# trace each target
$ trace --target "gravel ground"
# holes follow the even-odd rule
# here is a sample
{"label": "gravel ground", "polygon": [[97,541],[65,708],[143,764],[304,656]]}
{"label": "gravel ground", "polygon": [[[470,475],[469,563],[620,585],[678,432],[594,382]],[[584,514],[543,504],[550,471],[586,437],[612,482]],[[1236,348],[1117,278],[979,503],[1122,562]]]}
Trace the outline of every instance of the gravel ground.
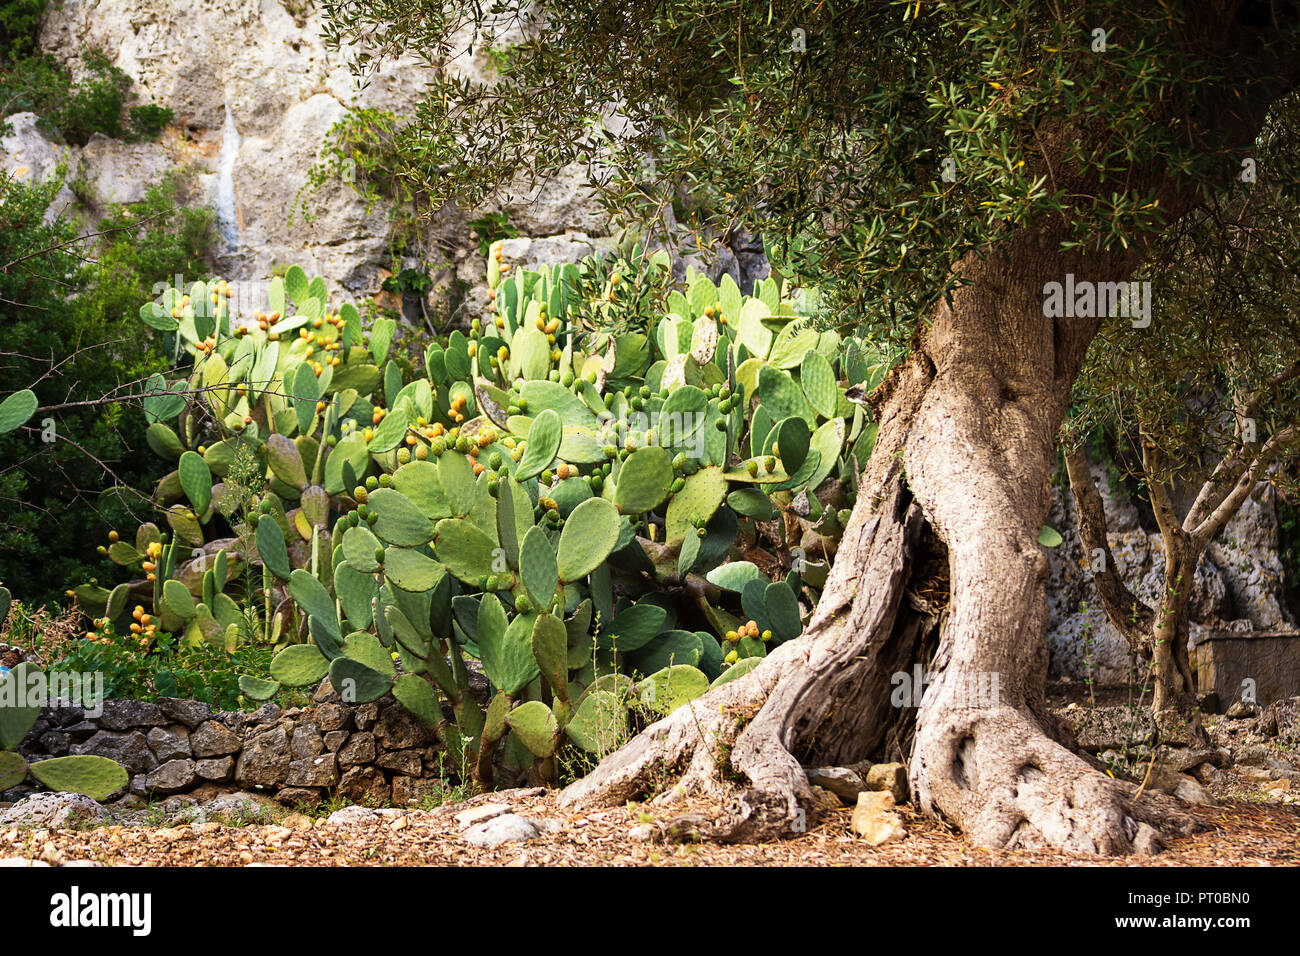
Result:
{"label": "gravel ground", "polygon": [[[704,803],[683,804],[664,814],[662,808],[624,807],[581,814],[557,808],[553,794],[524,791],[484,796],[432,810],[348,811],[357,819],[344,823],[292,813],[271,825],[229,826],[214,822],[165,827],[110,825],[61,830],[10,830],[0,833],[0,857],[33,859],[52,865],[209,866],[283,865],[301,866],[762,865],[892,865],[1011,866],[1038,865],[1179,866],[1300,865],[1300,806],[1242,801],[1189,810],[1212,827],[1207,832],[1174,841],[1159,857],[1109,859],[1054,852],[1017,852],[977,849],[940,823],[920,817],[908,806],[898,808],[908,830],[907,838],[872,849],[854,837],[849,828],[850,808],[830,812],[808,832],[787,840],[757,845],[675,844],[632,840],[628,831],[644,822],[660,833],[667,821],[687,812],[709,816],[714,808]],[[490,847],[473,846],[464,837],[456,814],[497,801],[508,803],[513,814],[548,823],[549,829],[533,840]]]}

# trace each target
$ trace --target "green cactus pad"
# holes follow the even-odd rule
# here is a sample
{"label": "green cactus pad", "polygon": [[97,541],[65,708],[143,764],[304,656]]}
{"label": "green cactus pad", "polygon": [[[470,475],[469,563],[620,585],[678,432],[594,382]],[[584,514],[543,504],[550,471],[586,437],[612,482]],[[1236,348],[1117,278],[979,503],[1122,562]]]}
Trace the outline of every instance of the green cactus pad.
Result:
{"label": "green cactus pad", "polygon": [[485,713],[482,734],[483,740],[497,742],[506,732],[506,717],[509,707],[509,697],[503,692],[498,692],[492,699]]}
{"label": "green cactus pad", "polygon": [[165,581],[163,587],[162,601],[164,608],[181,619],[187,619],[195,615],[197,611],[196,603],[189,589],[180,581],[175,579]]}
{"label": "green cactus pad", "polygon": [[181,455],[178,467],[178,473],[182,488],[190,502],[194,512],[201,517],[205,514],[212,499],[212,473],[201,455],[192,451],[188,451]]}
{"label": "green cactus pad", "polygon": [[388,605],[383,608],[383,619],[391,629],[395,638],[404,650],[408,651],[418,660],[424,660],[428,655],[430,647],[398,606],[394,605]]}
{"label": "green cactus pad", "polygon": [[[0,707],[0,750],[16,750],[37,720],[40,714],[40,706],[15,705],[7,703]],[[0,682],[11,685],[0,691],[0,700],[7,700],[11,698],[24,699],[29,674],[38,670],[30,663],[22,663],[11,671],[6,677],[0,678]]]}
{"label": "green cactus pad", "polygon": [[[532,652],[531,635],[533,620],[531,615],[518,614],[507,627],[499,629],[494,622],[485,628],[484,612],[496,598],[491,594],[484,598],[480,613],[478,638],[484,672],[495,687],[514,697],[541,673]],[[497,602],[496,610],[504,619],[504,613]]]}
{"label": "green cactus pad", "polygon": [[554,753],[557,741],[558,722],[552,710],[540,701],[528,701],[511,710],[507,716],[507,723],[533,755],[545,759]]}
{"label": "green cactus pad", "polygon": [[335,592],[344,613],[353,628],[366,629],[371,625],[373,613],[373,600],[377,595],[377,585],[373,574],[360,572],[346,560],[341,560],[334,567],[334,582]]}
{"label": "green cactus pad", "polygon": [[598,424],[598,418],[587,405],[571,391],[557,383],[546,380],[545,377],[525,382],[520,390],[520,395],[526,403],[530,414],[537,415],[548,410],[555,411],[563,423],[570,425],[591,428]]}
{"label": "green cactus pad", "polygon": [[29,389],[23,389],[8,395],[0,404],[0,434],[4,434],[14,430],[26,423],[35,412],[39,404],[36,395]]}
{"label": "green cactus pad", "polygon": [[767,581],[767,576],[752,563],[747,561],[735,561],[718,566],[706,574],[707,580],[725,590],[737,592],[741,592],[749,581],[757,579]]}
{"label": "green cactus pad", "polygon": [[797,598],[793,589],[784,580],[767,585],[764,594],[764,604],[769,624],[774,636],[782,642],[793,639],[801,633],[802,627]]}
{"label": "green cactus pad", "polygon": [[475,489],[476,481],[472,466],[468,458],[462,454],[448,451],[441,456],[438,463],[438,476],[453,516],[463,516],[469,513],[475,502]]}
{"label": "green cactus pad", "polygon": [[372,529],[375,535],[387,543],[408,548],[427,543],[434,535],[434,525],[409,499],[399,492],[389,488],[380,488],[370,493],[367,504],[377,517]]}
{"label": "green cactus pad", "polygon": [[305,569],[294,569],[289,578],[289,592],[300,607],[321,626],[336,641],[341,640],[342,636],[334,601],[320,581]]}
{"label": "green cactus pad", "polygon": [[493,572],[495,543],[478,528],[467,520],[451,518],[440,521],[437,526],[437,535],[434,542],[434,551],[438,559],[456,577],[467,584],[477,587],[485,577]]}
{"label": "green cactus pad", "polygon": [[835,417],[838,402],[839,392],[833,369],[827,358],[815,350],[809,350],[804,354],[800,367],[800,383],[809,403],[822,418],[829,419]]}
{"label": "green cactus pad", "polygon": [[811,438],[811,431],[805,419],[795,417],[784,419],[775,426],[768,439],[769,447],[765,449],[769,454],[773,448],[780,456],[782,467],[789,473],[796,472],[806,459]]}
{"label": "green cactus pad", "polygon": [[392,689],[393,683],[391,677],[379,672],[352,658],[344,656],[335,659],[331,664],[329,674],[331,686],[345,703],[367,703],[380,699]]}
{"label": "green cactus pad", "polygon": [[762,521],[771,520],[777,516],[777,512],[768,496],[757,488],[743,488],[732,492],[727,497],[727,505],[734,511],[743,516]]}
{"label": "green cactus pad", "polygon": [[422,678],[411,674],[405,674],[394,682],[392,689],[394,697],[415,716],[427,725],[432,726],[442,719],[442,713],[432,686]]}
{"label": "green cactus pad", "polygon": [[519,566],[523,585],[534,603],[539,607],[545,608],[553,599],[559,580],[554,546],[541,528],[535,527],[526,533],[520,545]]}
{"label": "green cactus pad", "polygon": [[315,646],[307,644],[289,645],[271,660],[270,673],[274,679],[285,686],[292,687],[308,687],[319,683],[329,671],[329,662]]}
{"label": "green cactus pad", "polygon": [[618,695],[609,691],[599,690],[586,695],[565,728],[569,739],[584,751],[600,755],[611,752],[621,746],[628,736],[628,711]]}
{"label": "green cactus pad", "polygon": [[391,678],[396,674],[391,651],[383,646],[376,636],[365,631],[353,631],[345,640],[342,649],[343,656],[362,664],[374,671]]}
{"label": "green cactus pad", "polygon": [[761,402],[766,406],[774,421],[792,417],[802,418],[810,427],[815,424],[816,413],[808,402],[799,386],[789,374],[770,365],[765,365],[759,370],[757,386],[757,391]]}
{"label": "green cactus pad", "polygon": [[255,701],[263,701],[268,700],[280,691],[281,685],[275,681],[268,681],[247,675],[242,675],[237,682],[243,696]]}
{"label": "green cactus pad", "polygon": [[638,650],[650,642],[663,628],[667,620],[667,612],[663,607],[643,601],[620,612],[602,629],[597,645],[601,650],[616,649],[624,654]]}
{"label": "green cactus pad", "polygon": [[379,541],[365,525],[359,525],[347,530],[342,537],[343,555],[349,565],[359,572],[371,574],[378,572],[381,566],[376,559],[377,552],[382,547]]}
{"label": "green cactus pad", "polygon": [[414,460],[396,470],[392,476],[393,488],[410,500],[426,518],[436,520],[452,516],[451,506],[439,476],[439,466],[431,461]]}
{"label": "green cactus pad", "polygon": [[757,656],[739,660],[723,671],[710,685],[710,689],[718,687],[744,676],[761,664],[765,658]]}
{"label": "green cactus pad", "polygon": [[546,409],[534,419],[528,433],[528,441],[523,455],[515,472],[515,478],[521,482],[535,477],[551,465],[554,460],[562,438],[562,422],[558,413],[553,409]]}
{"label": "green cactus pad", "polygon": [[686,445],[702,425],[708,405],[708,395],[698,387],[687,385],[673,391],[660,409],[658,436],[660,445],[666,448]]}
{"label": "green cactus pad", "polygon": [[683,664],[677,664],[655,672],[637,685],[636,692],[641,701],[649,705],[656,713],[666,716],[678,708],[703,695],[709,688],[709,681],[705,674],[696,667]]}
{"label": "green cactus pad", "polygon": [[159,422],[155,422],[146,429],[146,441],[152,450],[161,457],[171,460],[178,460],[185,450],[175,431],[165,424]]}
{"label": "green cactus pad", "polygon": [[565,583],[577,581],[587,576],[606,560],[617,544],[621,526],[620,517],[615,507],[603,498],[590,498],[573,509],[566,522],[559,538],[557,568],[561,581]]}
{"label": "green cactus pad", "polygon": [[671,542],[696,533],[697,526],[708,522],[721,504],[726,493],[727,481],[721,468],[716,466],[706,466],[685,479],[685,485],[672,496],[666,511],[666,539]]}
{"label": "green cactus pad", "polygon": [[30,775],[51,790],[83,794],[95,800],[103,800],[126,787],[129,780],[126,770],[112,760],[96,756],[66,756],[32,763],[28,768]]}
{"label": "green cactus pad", "polygon": [[[628,656],[628,666],[640,674],[650,674],[670,666],[684,664],[698,667],[704,654],[704,647],[700,636],[693,632],[682,630],[669,630],[663,632],[641,650]],[[707,640],[716,644],[710,636]]]}
{"label": "green cactus pad", "polygon": [[830,474],[836,465],[845,442],[847,427],[845,418],[834,418],[820,425],[813,434],[810,445],[810,451],[816,451],[820,458],[820,463],[807,480],[807,487],[814,491]]}
{"label": "green cactus pad", "polygon": [[432,591],[447,571],[442,565],[417,551],[389,546],[385,553],[385,559],[383,568],[386,580],[391,584],[406,591],[415,592]]}
{"label": "green cactus pad", "polygon": [[771,486],[770,491],[780,491],[804,487],[809,483],[821,466],[821,453],[816,449],[810,448],[805,459],[799,469],[787,479]]}
{"label": "green cactus pad", "polygon": [[563,622],[550,613],[538,614],[531,636],[532,651],[541,674],[559,700],[568,700],[568,668],[567,663],[568,635]]}
{"label": "green cactus pad", "polygon": [[0,793],[8,790],[23,782],[27,775],[27,763],[19,754],[8,751],[0,751]]}
{"label": "green cactus pad", "polygon": [[300,451],[291,439],[281,434],[274,434],[267,437],[265,445],[268,463],[274,475],[290,487],[300,490],[307,486],[308,480]]}
{"label": "green cactus pad", "polygon": [[657,445],[637,449],[623,463],[618,476],[614,503],[622,514],[639,514],[653,510],[666,498],[674,478],[671,452]]}

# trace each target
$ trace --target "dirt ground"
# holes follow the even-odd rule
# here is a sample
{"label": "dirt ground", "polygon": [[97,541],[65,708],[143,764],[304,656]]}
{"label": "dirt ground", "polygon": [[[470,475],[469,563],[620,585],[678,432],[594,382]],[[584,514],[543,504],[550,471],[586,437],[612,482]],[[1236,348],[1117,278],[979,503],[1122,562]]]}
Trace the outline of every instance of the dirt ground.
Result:
{"label": "dirt ground", "polygon": [[[67,830],[10,830],[0,834],[0,857],[24,857],[58,865],[72,862],[138,866],[244,866],[250,864],[304,866],[521,866],[544,865],[672,866],[691,865],[908,866],[927,865],[962,866],[1219,866],[1300,865],[1300,806],[1246,801],[1188,809],[1212,828],[1208,832],[1176,840],[1159,856],[1104,859],[1082,854],[988,850],[972,846],[958,834],[906,806],[899,808],[909,835],[879,848],[866,847],[849,829],[850,808],[830,812],[804,834],[774,843],[739,845],[642,843],[629,838],[629,830],[641,822],[661,823],[686,811],[709,815],[714,808],[699,803],[677,806],[669,813],[645,807],[622,807],[585,814],[558,809],[554,795],[522,792],[483,796],[432,810],[383,810],[364,821],[342,824],[295,813],[272,825],[229,826],[213,822],[175,827],[105,826]],[[455,814],[487,802],[506,802],[523,817],[555,821],[555,829],[534,840],[488,848],[473,846],[463,838]]]}

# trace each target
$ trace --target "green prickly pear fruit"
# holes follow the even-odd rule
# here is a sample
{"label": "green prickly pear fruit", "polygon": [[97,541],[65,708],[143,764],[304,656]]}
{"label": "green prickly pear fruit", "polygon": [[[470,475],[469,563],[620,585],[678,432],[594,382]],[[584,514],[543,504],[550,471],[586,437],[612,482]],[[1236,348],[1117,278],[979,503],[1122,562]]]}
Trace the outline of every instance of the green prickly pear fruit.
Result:
{"label": "green prickly pear fruit", "polygon": [[569,388],[573,385],[574,377],[572,372],[566,369],[561,379],[562,387]]}
{"label": "green prickly pear fruit", "polygon": [[368,520],[370,512],[367,503],[362,503],[358,505],[356,512],[362,520]]}
{"label": "green prickly pear fruit", "polygon": [[517,405],[521,412],[527,412],[528,408],[528,401],[521,396],[517,400]]}
{"label": "green prickly pear fruit", "polygon": [[553,382],[559,382],[560,378],[558,370],[552,369],[548,375],[548,379]]}
{"label": "green prickly pear fruit", "polygon": [[409,448],[403,447],[397,451],[397,459],[398,463],[403,465],[409,463],[411,460],[411,452]]}
{"label": "green prickly pear fruit", "polygon": [[499,471],[503,464],[503,458],[500,452],[494,452],[490,455],[488,463],[491,470],[495,471]]}
{"label": "green prickly pear fruit", "polygon": [[764,463],[765,470],[770,473],[774,471],[776,466],[776,458],[770,455],[765,458]]}
{"label": "green prickly pear fruit", "polygon": [[440,436],[433,438],[430,442],[430,451],[435,457],[439,457],[446,451],[446,441]]}
{"label": "green prickly pear fruit", "polygon": [[685,479],[681,477],[677,477],[670,486],[670,492],[675,494],[675,493],[680,492],[685,485]]}
{"label": "green prickly pear fruit", "polygon": [[604,453],[607,458],[611,459],[617,456],[619,451],[617,447],[611,444],[604,446]]}
{"label": "green prickly pear fruit", "polygon": [[520,593],[515,600],[515,606],[518,613],[523,614],[527,614],[531,612],[532,608],[532,604],[526,594]]}
{"label": "green prickly pear fruit", "polygon": [[378,486],[385,488],[391,488],[393,485],[393,480],[390,474],[386,473],[378,477]]}
{"label": "green prickly pear fruit", "polygon": [[718,418],[720,419],[715,420],[715,426],[718,431],[726,431],[728,426],[726,420],[722,418]]}
{"label": "green prickly pear fruit", "polygon": [[549,486],[553,482],[554,474],[549,468],[542,471],[541,476],[540,476],[542,483]]}
{"label": "green prickly pear fruit", "polygon": [[638,411],[642,409],[644,402],[639,396],[633,396],[630,401],[630,407],[634,410]]}
{"label": "green prickly pear fruit", "polygon": [[379,487],[378,478],[372,475],[366,478],[365,486],[368,491],[374,491]]}
{"label": "green prickly pear fruit", "polygon": [[367,502],[368,498],[368,491],[362,486],[357,486],[353,491],[353,497],[359,504],[363,504]]}
{"label": "green prickly pear fruit", "polygon": [[758,472],[758,463],[752,459],[747,462],[747,471],[751,477],[756,477]]}
{"label": "green prickly pear fruit", "polygon": [[731,390],[728,386],[724,385],[719,389],[719,398],[725,400],[731,398]]}
{"label": "green prickly pear fruit", "polygon": [[512,404],[507,407],[507,415],[513,417],[521,414],[521,410],[518,405]]}
{"label": "green prickly pear fruit", "polygon": [[639,396],[644,399],[650,397],[652,393],[651,389],[647,386],[643,385],[639,389]]}
{"label": "green prickly pear fruit", "polygon": [[731,650],[724,658],[724,663],[728,665],[734,665],[739,659],[737,651]]}
{"label": "green prickly pear fruit", "polygon": [[674,458],[672,464],[674,471],[680,471],[684,469],[688,460],[687,456],[685,452],[679,452]]}
{"label": "green prickly pear fruit", "polygon": [[385,550],[382,546],[375,549],[375,562],[382,565],[384,561]]}
{"label": "green prickly pear fruit", "polygon": [[365,519],[368,525],[374,525],[378,519],[378,513],[372,512],[367,515]]}

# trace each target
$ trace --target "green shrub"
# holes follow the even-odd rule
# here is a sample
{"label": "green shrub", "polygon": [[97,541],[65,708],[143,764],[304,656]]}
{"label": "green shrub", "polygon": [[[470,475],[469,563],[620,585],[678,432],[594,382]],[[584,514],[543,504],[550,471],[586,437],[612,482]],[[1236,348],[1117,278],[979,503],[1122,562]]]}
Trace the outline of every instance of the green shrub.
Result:
{"label": "green shrub", "polygon": [[[76,243],[76,227],[65,221],[44,222],[44,214],[59,186],[58,178],[43,184],[26,184],[5,176],[0,182],[0,264],[12,264],[0,273],[0,323],[11,346],[0,351],[0,372],[5,382],[32,386],[43,408],[124,393],[124,387],[165,366],[159,345],[141,341],[137,331],[139,302],[149,297],[155,281],[178,274],[196,275],[205,272],[204,259],[214,242],[211,212],[179,206],[182,182],[171,178],[150,190],[142,204],[110,209],[101,226],[106,233],[95,250]],[[60,582],[92,575],[93,543],[108,525],[122,523],[148,501],[126,489],[152,487],[162,470],[144,450],[144,424],[137,413],[109,403],[40,413],[25,427],[0,438],[0,496],[9,502],[0,515],[0,581],[28,601],[38,604],[60,597]],[[98,494],[117,479],[123,487],[118,493]]]}

